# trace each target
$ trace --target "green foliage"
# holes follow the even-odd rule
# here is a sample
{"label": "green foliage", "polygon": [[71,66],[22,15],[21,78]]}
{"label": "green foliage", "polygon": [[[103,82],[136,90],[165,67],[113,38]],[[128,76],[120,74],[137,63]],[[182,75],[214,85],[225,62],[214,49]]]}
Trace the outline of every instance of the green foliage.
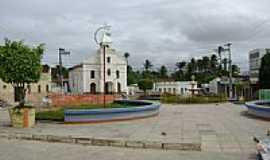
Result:
{"label": "green foliage", "polygon": [[142,76],[141,75],[139,71],[133,71],[132,67],[129,65],[128,65],[127,84],[129,85],[138,83],[139,79],[141,79]]}
{"label": "green foliage", "polygon": [[219,96],[186,96],[180,96],[166,95],[161,98],[161,102],[163,103],[167,103],[182,104],[199,104],[212,103],[216,103],[223,102],[227,101],[226,97],[221,95]]}
{"label": "green foliage", "polygon": [[[43,120],[60,121],[64,121],[64,108],[69,109],[97,109],[102,108],[105,106],[101,105],[85,104],[82,104],[82,105],[71,107],[67,107],[51,110],[44,111],[38,112],[37,111],[35,116],[37,121],[38,120]],[[111,103],[113,104],[108,104],[104,107],[106,108],[104,109],[115,108],[119,108],[134,107],[132,106],[127,104]]]}
{"label": "green foliage", "polygon": [[25,84],[36,82],[39,80],[42,67],[41,63],[41,59],[43,54],[44,49],[44,45],[42,44],[41,44],[36,47],[32,47],[32,48],[27,45],[26,45],[21,41],[11,41],[7,39],[5,39],[5,41],[4,45],[0,46],[0,77],[3,81],[7,83],[11,83],[14,87],[20,87],[22,92],[20,97],[24,100],[25,94],[25,88],[24,90]]}
{"label": "green foliage", "polygon": [[260,88],[263,89],[270,89],[270,53],[266,53],[268,54],[265,54],[261,61],[261,66],[259,72],[259,80]]}
{"label": "green foliage", "polygon": [[138,84],[139,89],[144,90],[142,91],[146,92],[146,90],[151,90],[153,87],[153,81],[149,79],[143,79],[139,81]]}
{"label": "green foliage", "polygon": [[160,79],[164,79],[168,78],[168,72],[166,66],[162,65],[159,71],[159,77]]}
{"label": "green foliage", "polygon": [[[188,81],[191,80],[191,76],[193,75],[195,76],[195,80],[199,83],[207,83],[215,78],[219,76],[228,76],[229,74],[228,70],[227,69],[227,61],[225,58],[220,65],[218,62],[218,59],[216,55],[214,55],[214,54],[209,57],[205,56],[200,59],[195,60],[193,57],[189,62],[182,61],[176,63],[177,70],[171,75],[174,80]],[[233,75],[233,76],[237,76],[240,72],[240,68],[236,65],[232,65]]]}
{"label": "green foliage", "polygon": [[145,71],[149,71],[153,66],[151,62],[147,59],[146,58],[144,65],[144,67]]}

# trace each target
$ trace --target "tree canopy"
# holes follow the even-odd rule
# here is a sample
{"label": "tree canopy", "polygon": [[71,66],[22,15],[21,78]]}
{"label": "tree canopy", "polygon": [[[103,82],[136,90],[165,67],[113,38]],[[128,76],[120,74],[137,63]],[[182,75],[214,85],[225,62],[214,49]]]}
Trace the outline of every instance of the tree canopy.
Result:
{"label": "tree canopy", "polygon": [[153,87],[153,81],[149,79],[143,79],[139,81],[138,80],[138,85],[139,89],[143,90],[146,94],[147,89],[148,90],[151,90]]}
{"label": "tree canopy", "polygon": [[22,42],[24,41],[11,41],[7,39],[5,39],[5,44],[0,46],[0,77],[4,82],[12,84],[15,87],[19,87],[24,89],[25,85],[31,83],[36,82],[39,80],[41,71],[42,69],[41,60],[44,50],[44,46],[45,45],[41,44],[36,47],[30,47],[27,45]]}
{"label": "tree canopy", "polygon": [[270,53],[266,53],[268,54],[265,54],[261,61],[261,66],[259,72],[259,84],[261,89],[270,89]]}

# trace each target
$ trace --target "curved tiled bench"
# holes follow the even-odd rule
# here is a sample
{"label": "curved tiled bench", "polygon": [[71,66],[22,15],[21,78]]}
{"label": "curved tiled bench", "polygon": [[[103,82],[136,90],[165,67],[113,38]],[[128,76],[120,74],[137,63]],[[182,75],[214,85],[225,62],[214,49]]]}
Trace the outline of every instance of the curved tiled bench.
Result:
{"label": "curved tiled bench", "polygon": [[270,100],[260,100],[256,101],[248,102],[245,104],[248,109],[248,113],[256,116],[264,118],[269,118],[270,120],[270,106],[264,105],[266,104],[270,104]]}
{"label": "curved tiled bench", "polygon": [[88,123],[99,122],[116,121],[127,120],[143,118],[155,116],[159,114],[160,103],[153,103],[145,101],[131,100],[117,100],[116,103],[122,103],[130,105],[135,107],[121,108],[99,109],[65,109],[64,114],[64,119],[65,123]]}

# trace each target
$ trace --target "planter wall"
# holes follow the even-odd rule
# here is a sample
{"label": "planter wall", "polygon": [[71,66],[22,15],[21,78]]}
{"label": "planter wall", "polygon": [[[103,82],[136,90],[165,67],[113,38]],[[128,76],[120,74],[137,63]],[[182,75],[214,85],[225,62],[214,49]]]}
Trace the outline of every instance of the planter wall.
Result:
{"label": "planter wall", "polygon": [[29,128],[34,126],[35,124],[35,109],[33,108],[11,108],[10,110],[9,108],[9,113],[11,121],[12,127],[19,128]]}
{"label": "planter wall", "polygon": [[118,100],[120,101],[115,101],[115,102],[120,103],[124,103],[128,105],[134,106],[135,107],[122,108],[100,109],[67,109],[64,111],[64,115],[65,123],[86,123],[114,121],[129,120],[134,119],[145,118],[155,116],[159,114],[159,112],[160,104],[142,101]]}

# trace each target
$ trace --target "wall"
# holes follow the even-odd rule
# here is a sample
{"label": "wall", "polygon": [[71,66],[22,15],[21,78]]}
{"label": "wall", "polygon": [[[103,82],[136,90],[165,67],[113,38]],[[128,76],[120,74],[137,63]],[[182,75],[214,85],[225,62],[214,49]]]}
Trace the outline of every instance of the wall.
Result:
{"label": "wall", "polygon": [[[175,82],[159,82],[155,83],[153,88],[153,92],[168,93],[179,95],[187,95],[191,94],[190,88],[191,90],[192,88],[191,81],[177,81]],[[195,80],[194,84],[193,89],[197,89],[197,83]]]}
{"label": "wall", "polygon": [[[48,91],[51,91],[51,74],[50,72],[48,73],[42,73],[41,76],[40,81],[39,79],[38,83],[32,83],[28,86],[24,87],[27,89],[26,94],[26,102],[35,105],[41,105],[43,97],[49,94],[48,93],[46,89],[47,85],[48,87]],[[15,104],[14,97],[14,89],[11,84],[4,83],[1,79],[0,81],[0,99],[4,100],[11,104]],[[40,87],[40,93],[39,90],[39,85]]]}
{"label": "wall", "polygon": [[[52,106],[60,107],[63,106],[72,106],[84,104],[103,104],[103,100],[104,96],[102,95],[85,94],[81,95],[60,95],[55,94],[49,96],[52,101]],[[110,103],[111,103],[115,100],[121,98],[117,95],[105,95],[105,100],[107,104]]]}

